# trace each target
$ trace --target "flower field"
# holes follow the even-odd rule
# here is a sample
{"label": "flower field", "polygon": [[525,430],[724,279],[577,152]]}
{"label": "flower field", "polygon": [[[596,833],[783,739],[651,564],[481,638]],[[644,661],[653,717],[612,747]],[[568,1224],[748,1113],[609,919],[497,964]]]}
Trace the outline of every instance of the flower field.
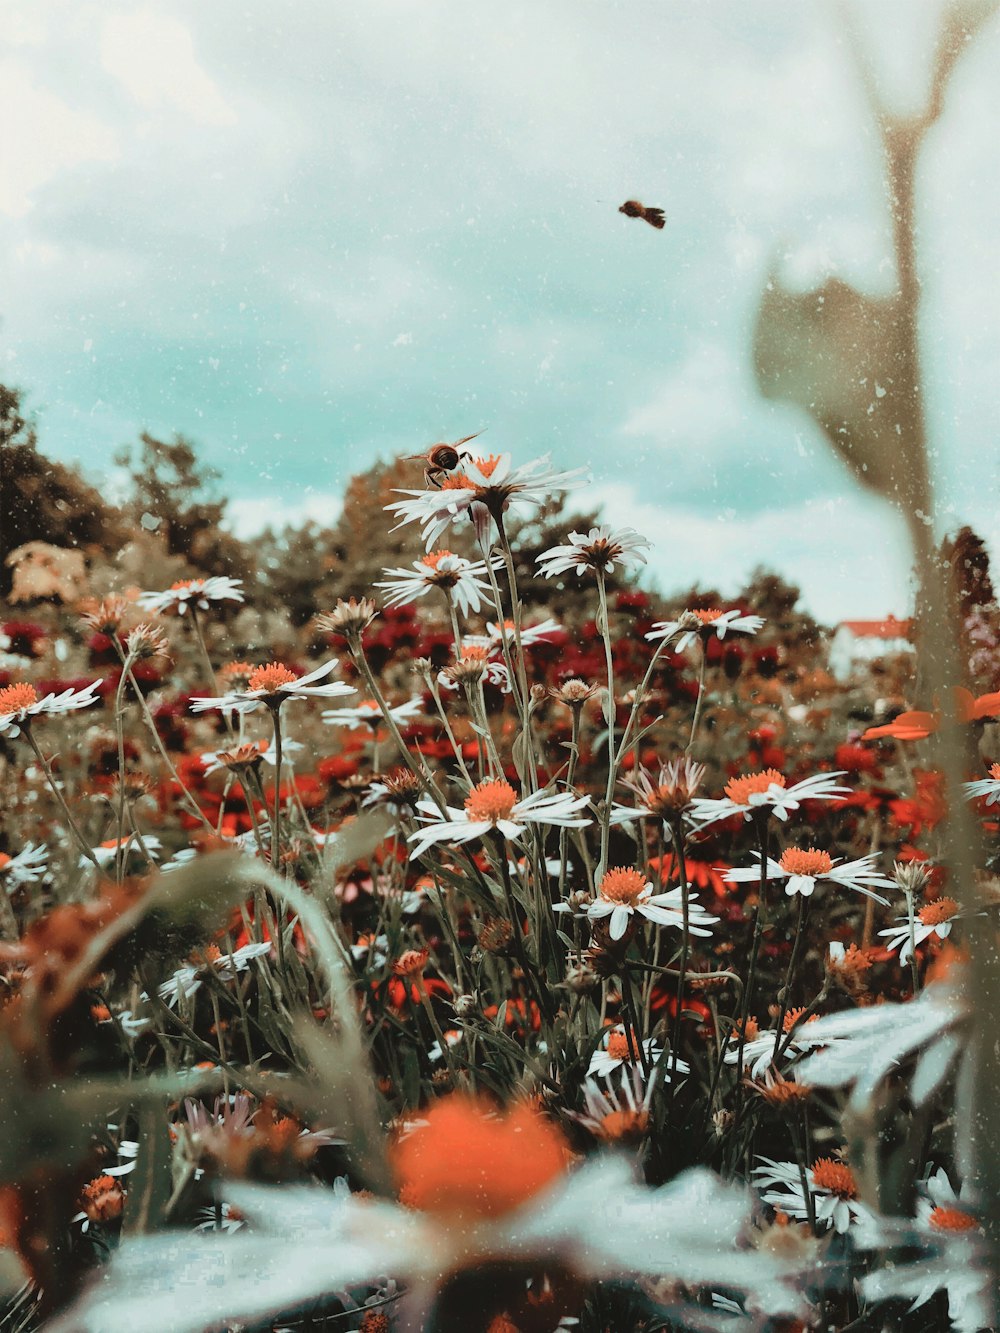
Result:
{"label": "flower field", "polygon": [[[82,601],[42,596],[4,621],[0,660],[0,959],[4,1126],[0,1195],[5,1330],[467,1330],[471,1333],[685,1329],[978,1329],[992,1326],[991,1229],[973,1179],[977,1063],[968,980],[975,949],[994,948],[1000,889],[990,858],[1000,809],[1000,654],[989,574],[962,583],[961,671],[948,698],[927,694],[918,651],[831,670],[830,637],[778,596],[664,602],[638,583],[650,544],[639,532],[588,523],[525,555],[531,519],[588,497],[583,471],[555,472],[544,459],[488,453],[474,437],[398,464],[383,522],[420,544],[317,613],[294,619],[274,594],[193,565],[169,586],[143,586],[106,567],[106,591]],[[969,831],[967,872],[950,857],[945,831],[962,813]],[[943,745],[962,755],[964,790],[948,790]]]}

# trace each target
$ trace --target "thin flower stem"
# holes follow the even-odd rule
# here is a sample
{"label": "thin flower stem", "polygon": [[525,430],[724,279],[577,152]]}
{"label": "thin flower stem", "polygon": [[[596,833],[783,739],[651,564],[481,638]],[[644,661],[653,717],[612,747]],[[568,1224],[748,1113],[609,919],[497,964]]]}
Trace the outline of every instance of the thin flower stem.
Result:
{"label": "thin flower stem", "polygon": [[789,997],[802,942],[804,937],[804,927],[808,904],[808,899],[806,895],[798,893],[798,906],[793,944],[783,986],[778,996],[780,1007],[772,1059],[777,1061],[786,1016],[789,1009]]}
{"label": "thin flower stem", "polygon": [[689,738],[685,751],[686,755],[692,750],[695,741],[703,703],[707,657],[706,645],[699,638],[700,650],[700,663],[698,685],[698,692],[694,710]]}
{"label": "thin flower stem", "polygon": [[766,807],[755,815],[755,820],[760,858],[760,878],[757,904],[754,909],[751,947],[746,985],[741,1008],[736,1082],[737,1102],[742,1103],[742,1087],[744,1052],[746,1043],[746,1026],[752,999],[761,939],[765,923],[768,849],[767,811]]}
{"label": "thin flower stem", "polygon": [[505,839],[498,833],[494,833],[494,843],[498,860],[500,864],[502,886],[513,930],[512,941],[514,950],[527,982],[534,993],[540,1009],[547,1022],[552,1022],[553,1015],[551,1003],[546,985],[536,974],[525,949],[518,908],[513,893],[510,877],[508,848]]}
{"label": "thin flower stem", "polygon": [[269,709],[272,718],[275,753],[275,787],[271,813],[271,848],[270,857],[272,866],[280,872],[281,855],[280,832],[281,775],[282,761],[282,733],[280,719],[280,702]]}
{"label": "thin flower stem", "polygon": [[432,674],[428,672],[423,677],[426,685],[434,700],[436,710],[443,724],[457,762],[462,773],[469,785],[473,785],[472,780],[442,703],[437,683],[433,678]]}
{"label": "thin flower stem", "polygon": [[645,1080],[649,1080],[651,1069],[644,1041],[644,1033],[638,1028],[638,1014],[635,1002],[634,988],[626,967],[622,966],[619,975],[622,987],[622,1000],[626,1015],[626,1029],[629,1047],[633,1060],[640,1060]]}
{"label": "thin flower stem", "polygon": [[33,734],[29,723],[26,718],[22,726],[22,733],[29,743],[43,771],[50,789],[55,797],[82,852],[100,874],[101,868],[92,849],[80,830],[56,781],[50,765],[39,748]]}
{"label": "thin flower stem", "polygon": [[680,959],[677,974],[677,1006],[672,1039],[673,1057],[675,1061],[679,1057],[682,1033],[682,1017],[686,977],[690,943],[689,915],[690,911],[690,887],[688,883],[684,850],[684,836],[680,818],[671,820],[670,829],[679,872],[682,901],[683,930]]}
{"label": "thin flower stem", "polygon": [[132,660],[129,655],[119,677],[115,695],[114,715],[117,743],[118,763],[118,781],[119,787],[116,816],[117,822],[117,843],[115,856],[116,882],[120,884],[124,876],[125,855],[122,844],[125,820],[125,766],[124,721],[123,703],[125,686],[127,682],[126,672]]}
{"label": "thin flower stem", "polygon": [[919,995],[920,987],[919,968],[916,955],[915,924],[915,914],[914,896],[912,892],[906,892],[908,931],[909,956],[914,996]]}
{"label": "thin flower stem", "polygon": [[596,573],[599,603],[600,629],[605,651],[607,686],[607,701],[605,709],[605,719],[608,730],[608,773],[604,805],[601,818],[601,849],[598,870],[599,881],[607,869],[610,833],[611,812],[617,773],[617,760],[614,737],[616,711],[615,707],[613,654],[610,636],[605,578],[603,569],[597,568]]}

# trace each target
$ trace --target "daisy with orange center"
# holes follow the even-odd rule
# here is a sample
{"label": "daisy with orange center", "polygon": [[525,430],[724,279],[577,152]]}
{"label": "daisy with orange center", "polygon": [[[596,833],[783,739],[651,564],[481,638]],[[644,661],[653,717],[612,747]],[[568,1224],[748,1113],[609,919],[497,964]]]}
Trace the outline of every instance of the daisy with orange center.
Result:
{"label": "daisy with orange center", "polygon": [[[641,1068],[632,1063],[622,1068],[620,1081],[616,1084],[609,1079],[603,1089],[589,1077],[583,1085],[585,1108],[582,1113],[568,1113],[586,1128],[598,1139],[611,1144],[637,1143],[644,1138],[651,1124],[650,1106],[657,1083],[657,1070],[645,1083]],[[679,1069],[684,1062],[678,1062]]]}
{"label": "daisy with orange center", "polygon": [[0,689],[0,737],[16,738],[36,717],[57,715],[87,707],[100,701],[95,693],[102,681],[98,680],[81,689],[70,688],[60,693],[51,693],[39,698],[34,687],[27,682],[17,682]]}
{"label": "daisy with orange center", "polygon": [[810,1216],[810,1202],[817,1230],[822,1231],[832,1226],[835,1231],[843,1235],[853,1223],[872,1220],[872,1214],[858,1199],[857,1181],[848,1165],[833,1158],[818,1158],[805,1176],[811,1200],[807,1200],[803,1190],[799,1165],[795,1162],[778,1162],[768,1158],[761,1158],[762,1165],[755,1168],[752,1174],[765,1202],[796,1220],[807,1220]]}
{"label": "daisy with orange center", "polygon": [[[367,728],[372,732],[376,732],[383,723],[384,715],[378,703],[366,700],[355,707],[324,710],[322,718],[327,725],[343,726],[350,730]],[[423,714],[423,705],[420,696],[414,696],[400,704],[389,706],[388,712],[396,725],[407,726]]]}
{"label": "daisy with orange center", "polygon": [[14,856],[0,852],[0,892],[14,893],[22,885],[37,883],[46,875],[48,868],[48,848],[44,845],[38,845],[29,842]]}
{"label": "daisy with orange center", "polygon": [[216,709],[224,712],[246,714],[264,706],[275,712],[286,700],[314,697],[329,698],[355,693],[354,688],[341,682],[318,683],[330,675],[339,664],[335,657],[306,675],[299,676],[285,665],[275,662],[255,668],[249,676],[245,690],[236,689],[221,697],[196,697],[191,700],[191,711],[197,713]]}
{"label": "daisy with orange center", "polygon": [[395,492],[406,497],[385,507],[399,520],[393,530],[411,522],[420,522],[426,550],[431,550],[451,524],[467,519],[473,523],[481,546],[488,541],[494,519],[499,518],[512,506],[540,506],[553,496],[581,484],[584,470],[557,472],[550,467],[548,456],[514,467],[510,453],[477,457],[468,453],[462,457],[460,467],[443,479],[439,489],[422,490],[400,489]]}
{"label": "daisy with orange center", "polygon": [[681,654],[697,638],[705,639],[713,636],[722,641],[728,633],[755,635],[765,622],[763,618],[753,615],[744,615],[738,610],[722,611],[714,608],[709,610],[687,610],[676,620],[655,622],[652,629],[645,636],[647,640],[666,643],[676,639],[672,650]]}
{"label": "daisy with orange center", "polygon": [[951,897],[943,897],[917,910],[912,922],[909,917],[898,917],[895,925],[879,932],[879,936],[886,939],[886,948],[893,951],[899,949],[899,960],[901,965],[907,965],[914,949],[933,937],[942,941],[950,935],[954,921],[960,914],[959,904]]}
{"label": "daisy with orange center", "polygon": [[647,561],[643,550],[650,547],[650,542],[631,528],[613,529],[607,525],[591,527],[588,533],[569,532],[569,544],[551,548],[536,557],[536,562],[541,566],[540,571],[548,579],[574,570],[579,575],[591,570],[604,574],[613,572],[616,562],[624,568],[636,568]]}
{"label": "daisy with orange center", "polygon": [[182,580],[175,582],[170,589],[160,592],[143,592],[138,599],[138,605],[144,609],[160,613],[172,612],[182,616],[189,610],[207,610],[213,605],[229,601],[239,603],[243,602],[242,580],[221,576]]}
{"label": "daisy with orange center", "polygon": [[990,767],[986,778],[963,784],[966,795],[971,799],[984,799],[987,806],[1000,804],[1000,763],[993,763]]}
{"label": "daisy with orange center", "polygon": [[661,766],[657,774],[641,767],[632,779],[623,783],[640,798],[641,804],[635,808],[615,806],[610,821],[615,824],[653,816],[669,823],[678,819],[688,810],[704,777],[706,765],[684,758],[672,760]]}
{"label": "daisy with orange center", "polygon": [[463,843],[477,839],[495,830],[511,841],[518,841],[529,824],[563,827],[586,827],[591,821],[577,813],[590,802],[588,797],[575,797],[567,792],[538,791],[520,799],[506,780],[489,780],[471,788],[462,809],[446,805],[444,815],[430,799],[424,799],[416,804],[424,825],[410,835],[411,859],[418,857],[436,843]]}
{"label": "daisy with orange center", "polygon": [[725,786],[725,797],[716,799],[697,799],[693,801],[689,818],[698,828],[740,814],[748,821],[756,815],[773,814],[783,821],[806,800],[841,800],[850,794],[850,789],[836,785],[833,779],[844,775],[844,770],[815,774],[796,783],[789,787],[784,776],[775,769],[766,770],[732,779]]}
{"label": "daisy with orange center", "polygon": [[[792,847],[784,851],[779,860],[767,859],[766,879],[783,881],[786,896],[811,896],[819,883],[829,883],[856,891],[887,906],[889,900],[876,892],[876,888],[893,889],[896,883],[877,869],[877,854],[871,853],[851,861],[834,860],[827,852],[813,848],[808,849]],[[760,883],[760,856],[754,852],[758,864],[752,867],[732,869],[723,876],[728,883]]]}
{"label": "daisy with orange center", "polygon": [[[629,1034],[623,1026],[619,1025],[608,1030],[602,1039],[601,1045],[593,1052],[587,1072],[587,1077],[605,1079],[624,1065],[633,1066],[639,1053],[639,1040],[635,1033]],[[647,1067],[655,1067],[663,1051],[663,1047],[656,1044],[655,1038],[649,1038],[642,1044]],[[669,1068],[683,1074],[690,1070],[685,1061],[671,1059]]]}
{"label": "daisy with orange center", "polygon": [[[619,940],[626,934],[633,913],[637,913],[654,924],[684,929],[683,893],[680,886],[666,892],[654,894],[652,883],[633,868],[621,867],[607,870],[598,887],[598,897],[586,909],[586,916],[593,922],[609,917],[609,932],[612,940]],[[711,927],[719,918],[708,914],[692,893],[688,896],[688,927],[691,934],[706,937],[712,935]],[[560,904],[555,910],[567,910],[567,904]]]}
{"label": "daisy with orange center", "polygon": [[960,1192],[956,1192],[946,1171],[940,1167],[928,1175],[920,1187],[923,1196],[917,1201],[917,1215],[919,1222],[933,1230],[960,1234],[978,1230],[979,1221],[969,1210],[969,1202],[964,1196],[966,1192],[964,1187]]}
{"label": "daisy with orange center", "polygon": [[[484,600],[489,600],[491,586],[487,580],[488,570],[486,561],[472,561],[447,550],[438,550],[414,562],[411,569],[398,567],[382,570],[386,578],[374,586],[385,591],[384,606],[389,607],[412,603],[437,589],[443,592],[452,606],[463,615],[478,613]],[[494,558],[494,569],[502,566],[502,559]]]}

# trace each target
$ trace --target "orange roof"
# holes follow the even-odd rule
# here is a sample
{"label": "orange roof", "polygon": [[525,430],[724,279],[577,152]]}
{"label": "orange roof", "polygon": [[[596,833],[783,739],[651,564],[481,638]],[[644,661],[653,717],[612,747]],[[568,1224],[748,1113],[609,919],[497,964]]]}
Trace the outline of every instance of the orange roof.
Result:
{"label": "orange roof", "polygon": [[910,619],[900,620],[891,615],[883,620],[848,620],[841,622],[838,628],[846,628],[856,637],[872,637],[885,639],[902,638],[909,638],[912,624]]}

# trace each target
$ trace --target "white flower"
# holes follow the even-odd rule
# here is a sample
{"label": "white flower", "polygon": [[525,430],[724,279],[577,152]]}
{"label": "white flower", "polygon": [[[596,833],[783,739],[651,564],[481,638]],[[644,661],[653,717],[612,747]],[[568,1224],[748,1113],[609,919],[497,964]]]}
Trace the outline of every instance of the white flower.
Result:
{"label": "white flower", "polygon": [[0,689],[0,736],[18,737],[25,726],[30,724],[33,719],[40,716],[53,716],[87,707],[100,701],[95,692],[103,681],[99,679],[78,690],[69,688],[59,693],[50,693],[39,699],[33,687],[26,683],[16,683]]}
{"label": "white flower", "polygon": [[626,1160],[606,1156],[590,1162],[512,1212],[481,1221],[422,1212],[374,1199],[346,1198],[319,1186],[270,1187],[226,1183],[227,1198],[252,1224],[232,1236],[162,1234],[127,1237],[100,1276],[68,1312],[54,1320],[49,1333],[132,1333],[144,1327],[162,1333],[200,1333],[207,1326],[237,1321],[258,1324],[282,1311],[298,1310],[341,1289],[365,1285],[388,1272],[414,1289],[429,1290],[461,1270],[507,1263],[521,1267],[570,1269],[584,1281],[618,1281],[632,1277],[668,1278],[687,1285],[717,1284],[722,1271],[732,1289],[754,1291],[766,1302],[791,1269],[773,1257],[739,1248],[749,1218],[745,1191],[719,1182],[706,1170],[690,1170],[656,1190],[638,1185]]}
{"label": "white flower", "polygon": [[[234,752],[234,748],[230,747],[214,751],[203,752],[200,757],[204,770],[204,776],[209,776],[223,769],[229,769],[229,761]],[[273,735],[267,742],[261,741],[255,744],[261,761],[273,767],[277,761]],[[294,755],[305,748],[303,743],[289,739],[284,739],[282,749],[283,764],[289,763]],[[242,751],[246,746],[240,746],[235,748]]]}
{"label": "white flower", "polygon": [[649,548],[652,544],[632,528],[613,529],[608,525],[603,524],[591,528],[588,533],[569,532],[569,544],[554,547],[536,557],[536,561],[541,567],[540,572],[548,578],[573,570],[579,575],[590,569],[613,572],[616,562],[626,568],[635,567],[647,561],[642,548]]}
{"label": "white flower", "polygon": [[[489,582],[485,580],[488,571],[486,561],[472,561],[446,550],[431,553],[413,563],[412,569],[398,568],[385,569],[383,573],[391,577],[375,583],[375,587],[387,590],[389,595],[383,599],[386,608],[411,602],[436,589],[444,591],[452,604],[464,615],[478,612],[484,600],[482,594],[489,598],[491,590]],[[504,560],[494,557],[493,568],[501,568]]]}
{"label": "white flower", "polygon": [[[895,881],[876,870],[877,855],[872,853],[851,861],[834,860],[827,853],[814,849],[787,848],[779,860],[767,859],[767,879],[784,879],[786,896],[811,896],[817,884],[827,882],[859,892],[885,905],[889,900],[874,892],[873,887],[892,889],[897,888]],[[758,866],[731,870],[723,876],[727,882],[760,882],[759,854],[753,853],[758,861]]]}
{"label": "white flower", "polygon": [[[860,1222],[872,1224],[874,1215],[857,1200],[857,1184],[849,1166],[829,1158],[820,1158],[805,1173],[807,1190],[811,1196],[817,1228],[822,1230],[832,1226],[839,1233],[844,1234],[851,1225]],[[777,1162],[762,1156],[762,1165],[754,1168],[752,1174],[765,1202],[799,1221],[809,1219],[809,1209],[798,1164],[794,1162]]]}
{"label": "white flower", "polygon": [[577,812],[589,803],[589,797],[573,797],[570,793],[539,791],[519,799],[510,784],[503,780],[491,780],[474,785],[466,799],[464,810],[448,806],[445,819],[434,803],[428,799],[421,800],[416,808],[425,816],[426,824],[408,837],[413,844],[411,859],[418,857],[436,843],[464,843],[481,837],[495,829],[511,840],[518,840],[530,823],[567,827],[585,827],[592,821],[577,816]]}
{"label": "white flower", "polygon": [[[323,720],[327,725],[343,726],[351,730],[362,728],[377,729],[384,719],[382,711],[378,704],[372,701],[365,701],[355,707],[326,710],[322,713]],[[391,718],[397,723],[407,724],[423,713],[423,705],[420,696],[415,696],[401,704],[389,707]]]}
{"label": "white flower", "polygon": [[493,513],[503,513],[513,504],[541,505],[554,494],[564,491],[583,482],[583,469],[567,472],[552,471],[547,456],[513,468],[511,454],[476,458],[470,454],[463,457],[458,467],[445,478],[440,489],[426,490],[399,489],[396,493],[409,497],[385,507],[399,519],[393,531],[413,521],[420,522],[426,549],[430,550],[450,525],[466,517],[474,523],[479,540],[482,544],[488,540]]}
{"label": "white flower", "polygon": [[[447,1048],[451,1049],[461,1044],[464,1035],[460,1030],[450,1029],[442,1033]],[[443,1057],[443,1053],[440,1041],[435,1041],[428,1050],[428,1058],[435,1063],[441,1061]]]}
{"label": "white flower", "polygon": [[28,842],[17,855],[12,857],[5,853],[0,853],[0,882],[9,894],[13,892],[22,885],[39,882],[47,873],[48,865],[48,848],[43,844],[36,845]]}
{"label": "white flower", "polygon": [[197,1215],[199,1220],[194,1229],[199,1232],[218,1232],[230,1234],[235,1233],[245,1226],[245,1220],[241,1213],[225,1201],[217,1205],[210,1205],[199,1209]]}
{"label": "white flower", "polygon": [[[598,885],[598,896],[585,912],[589,920],[596,921],[610,916],[609,928],[612,940],[620,940],[628,928],[631,916],[636,912],[655,924],[670,926],[683,930],[683,897],[681,887],[654,895],[653,886],[641,873],[631,868],[609,868]],[[694,894],[688,893],[688,926],[691,934],[706,937],[711,935],[711,925],[720,919],[707,913]]]}
{"label": "white flower", "polygon": [[989,770],[989,777],[963,784],[966,794],[970,799],[985,798],[987,806],[1000,804],[1000,763],[994,763]]}
{"label": "white flower", "polygon": [[644,636],[651,641],[668,641],[679,635],[673,650],[681,654],[695,638],[713,635],[722,641],[729,632],[753,635],[766,623],[763,618],[753,615],[743,615],[737,610],[722,611],[714,610],[685,611],[677,620],[655,622],[653,628]]}
{"label": "white flower", "polygon": [[905,966],[910,959],[913,949],[932,937],[943,940],[950,935],[953,923],[960,913],[959,905],[951,898],[943,897],[915,911],[912,926],[912,944],[910,919],[906,916],[896,917],[896,924],[878,932],[879,936],[886,939],[886,948],[892,951],[899,949],[900,966]]}
{"label": "white flower", "polygon": [[[631,1045],[624,1025],[618,1025],[607,1030],[602,1036],[600,1046],[593,1052],[587,1072],[587,1078],[607,1078],[625,1065],[634,1065],[633,1051],[636,1047],[636,1039]],[[663,1052],[663,1047],[656,1044],[655,1038],[648,1038],[641,1044],[648,1065],[656,1066]],[[682,1073],[690,1072],[687,1063],[679,1059],[670,1059],[670,1069]]]}
{"label": "white flower", "polygon": [[[189,965],[178,969],[170,978],[158,987],[158,994],[163,1001],[173,1008],[181,998],[188,1000],[201,988],[207,969],[212,969],[223,980],[231,980],[248,969],[251,961],[270,952],[272,948],[270,941],[246,944],[231,954],[220,954],[196,966]],[[142,999],[149,998],[144,993]]]}
{"label": "white flower", "polygon": [[912,1057],[916,1061],[908,1083],[908,1097],[918,1107],[940,1086],[964,1048],[967,1013],[964,1005],[946,988],[938,984],[926,987],[915,1000],[900,1004],[890,1002],[851,1011],[824,1016],[809,1024],[811,1036],[824,1046],[797,1065],[796,1074],[800,1081],[816,1087],[854,1086],[850,1102],[853,1111],[863,1111],[881,1083]]}
{"label": "white flower", "polygon": [[251,673],[246,690],[232,692],[222,697],[199,697],[191,699],[191,711],[199,712],[215,709],[246,714],[262,706],[276,708],[289,699],[316,697],[329,698],[355,693],[354,688],[341,682],[317,683],[332,673],[338,665],[338,659],[333,658],[304,676],[298,677],[286,667],[276,663],[257,668]]}
{"label": "white flower", "polygon": [[[514,643],[514,621],[507,620],[502,624],[487,622],[487,632],[485,636],[467,636],[465,642],[471,645],[479,645],[489,648],[499,648],[505,638],[510,645]],[[522,625],[520,633],[522,646],[526,648],[549,641],[553,635],[561,633],[563,626],[551,617],[541,622],[528,626]]]}
{"label": "white flower", "polygon": [[773,768],[762,772],[731,779],[725,786],[726,796],[718,799],[696,798],[692,803],[689,820],[700,827],[741,813],[749,821],[757,811],[767,811],[784,820],[806,800],[843,800],[850,794],[850,789],[836,785],[833,779],[843,775],[844,771],[815,774],[787,787],[785,778]]}
{"label": "white flower", "polygon": [[[789,1040],[786,1032],[777,1040],[777,1030],[761,1030],[757,1035],[743,1043],[742,1060],[743,1066],[754,1079],[762,1079],[772,1065],[776,1050],[782,1060],[790,1060],[801,1054],[824,1044],[826,1039],[821,1036],[817,1038],[814,1033],[818,1020],[798,1024]],[[740,1066],[740,1047],[738,1032],[733,1034],[724,1055],[724,1062],[728,1065]]]}
{"label": "white flower", "polygon": [[[151,860],[155,861],[157,853],[161,850],[162,844],[155,835],[144,835],[140,845],[139,836],[133,832],[121,840],[111,838],[92,850],[92,855],[99,868],[103,869],[116,862],[120,847],[125,860],[134,853],[142,857],[147,852]],[[92,861],[85,855],[80,856],[78,863],[81,868],[91,865]]]}
{"label": "white flower", "polygon": [[241,580],[223,576],[214,576],[180,581],[162,592],[148,591],[141,594],[137,601],[140,607],[160,613],[173,610],[179,615],[184,615],[190,605],[199,610],[208,610],[211,604],[229,601],[240,603],[244,601]]}

